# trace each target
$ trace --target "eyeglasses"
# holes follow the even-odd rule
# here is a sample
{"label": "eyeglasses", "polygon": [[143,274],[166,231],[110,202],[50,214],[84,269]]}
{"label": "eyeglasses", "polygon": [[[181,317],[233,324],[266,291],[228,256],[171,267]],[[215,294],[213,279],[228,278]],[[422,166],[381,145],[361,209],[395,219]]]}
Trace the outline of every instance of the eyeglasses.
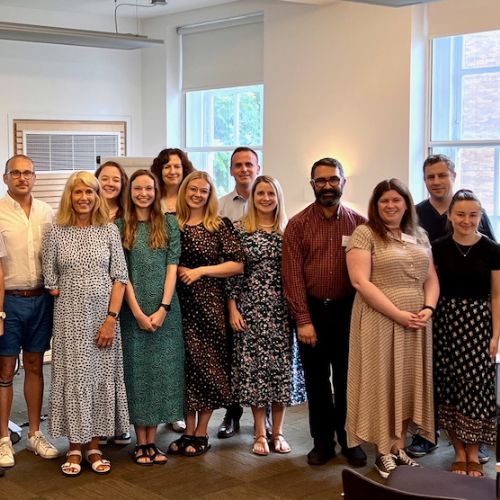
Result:
{"label": "eyeglasses", "polygon": [[14,179],[18,179],[22,176],[26,179],[28,180],[32,178],[35,174],[35,172],[28,170],[22,171],[16,170],[14,170],[7,173]]}
{"label": "eyeglasses", "polygon": [[336,176],[332,176],[334,177],[325,178],[321,177],[316,179],[311,179],[311,183],[315,186],[319,188],[321,188],[325,187],[327,183],[331,186],[334,187],[338,186],[340,183],[341,179]]}

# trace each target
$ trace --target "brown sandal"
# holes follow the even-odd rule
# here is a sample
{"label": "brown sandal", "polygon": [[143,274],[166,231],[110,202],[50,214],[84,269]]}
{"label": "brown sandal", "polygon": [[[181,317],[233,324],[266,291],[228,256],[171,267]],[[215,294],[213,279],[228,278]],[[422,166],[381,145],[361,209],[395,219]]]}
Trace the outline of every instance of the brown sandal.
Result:
{"label": "brown sandal", "polygon": [[272,436],[272,445],[274,452],[281,454],[286,454],[291,452],[291,448],[290,446],[285,439],[283,435],[284,434],[279,433]]}
{"label": "brown sandal", "polygon": [[461,475],[467,475],[468,470],[468,466],[467,462],[461,461],[457,461],[452,464],[451,468],[451,472]]}
{"label": "brown sandal", "polygon": [[[484,472],[482,464],[475,462],[468,462],[467,465],[467,472],[468,476],[475,477],[484,477]],[[471,474],[470,474],[472,472],[476,472],[480,474],[475,476]]]}
{"label": "brown sandal", "polygon": [[[259,456],[265,456],[269,455],[269,447],[267,439],[268,438],[264,435],[259,435],[254,438],[254,444],[252,449],[252,453]],[[258,444],[259,448],[256,448]]]}

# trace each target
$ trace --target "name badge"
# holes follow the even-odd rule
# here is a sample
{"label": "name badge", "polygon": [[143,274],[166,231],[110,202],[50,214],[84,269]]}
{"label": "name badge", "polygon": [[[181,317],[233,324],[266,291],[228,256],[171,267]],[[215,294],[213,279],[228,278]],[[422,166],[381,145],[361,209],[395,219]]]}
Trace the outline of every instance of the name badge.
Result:
{"label": "name badge", "polygon": [[348,244],[352,236],[344,235],[342,237],[342,247],[346,247]]}
{"label": "name badge", "polygon": [[404,243],[405,242],[413,244],[417,244],[417,239],[413,236],[405,233],[401,233],[401,239]]}

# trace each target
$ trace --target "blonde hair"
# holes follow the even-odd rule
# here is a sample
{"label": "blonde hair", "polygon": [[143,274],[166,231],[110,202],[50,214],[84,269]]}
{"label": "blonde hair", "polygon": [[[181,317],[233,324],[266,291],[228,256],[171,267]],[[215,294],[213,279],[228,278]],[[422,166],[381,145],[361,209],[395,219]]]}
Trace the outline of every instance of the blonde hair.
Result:
{"label": "blonde hair", "polygon": [[257,177],[252,187],[249,201],[246,212],[242,220],[242,225],[245,230],[250,233],[256,232],[259,228],[259,217],[258,212],[255,206],[255,193],[257,188],[260,183],[265,183],[271,185],[276,195],[277,206],[274,212],[274,220],[272,230],[280,234],[283,234],[287,221],[284,205],[284,199],[281,187],[277,179],[266,175],[262,175]]}
{"label": "blonde hair", "polygon": [[204,208],[203,226],[211,233],[218,231],[222,223],[222,219],[218,214],[218,202],[214,184],[209,174],[203,171],[195,171],[188,175],[183,181],[179,189],[176,206],[176,212],[180,230],[183,231],[191,215],[191,210],[186,201],[186,194],[188,185],[193,181],[199,179],[205,180],[210,185],[210,190],[207,202]]}
{"label": "blonde hair", "polygon": [[96,197],[95,203],[91,215],[91,225],[103,225],[110,222],[108,203],[102,194],[100,184],[98,180],[92,173],[85,171],[77,171],[72,174],[67,181],[61,198],[58,212],[56,218],[56,223],[65,226],[76,225],[76,216],[72,202],[72,194],[75,187],[79,182],[95,191]]}
{"label": "blonde hair", "polygon": [[148,223],[150,228],[150,232],[148,244],[151,249],[161,249],[166,247],[169,239],[165,225],[165,217],[162,212],[160,202],[161,197],[156,176],[148,170],[141,169],[134,172],[129,180],[125,202],[125,213],[122,237],[123,247],[128,250],[131,250],[135,243],[138,222],[137,215],[137,211],[134,203],[132,200],[132,185],[137,177],[145,176],[153,180],[155,196],[153,204],[151,205]]}

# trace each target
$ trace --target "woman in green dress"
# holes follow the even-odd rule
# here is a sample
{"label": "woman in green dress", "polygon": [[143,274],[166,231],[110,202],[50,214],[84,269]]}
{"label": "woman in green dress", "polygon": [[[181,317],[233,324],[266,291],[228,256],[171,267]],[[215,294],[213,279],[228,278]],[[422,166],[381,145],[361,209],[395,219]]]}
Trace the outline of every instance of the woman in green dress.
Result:
{"label": "woman in green dress", "polygon": [[184,348],[179,303],[175,291],[177,267],[180,251],[180,239],[178,226],[174,216],[162,213],[157,178],[148,170],[138,170],[131,176],[129,192],[127,198],[125,219],[117,221],[122,237],[130,278],[125,294],[126,300],[121,317],[123,340],[125,378],[131,421],[134,425],[137,439],[134,457],[135,462],[140,465],[165,464],[168,456],[155,445],[157,425],[162,422],[170,422],[182,419],[184,407]]}

